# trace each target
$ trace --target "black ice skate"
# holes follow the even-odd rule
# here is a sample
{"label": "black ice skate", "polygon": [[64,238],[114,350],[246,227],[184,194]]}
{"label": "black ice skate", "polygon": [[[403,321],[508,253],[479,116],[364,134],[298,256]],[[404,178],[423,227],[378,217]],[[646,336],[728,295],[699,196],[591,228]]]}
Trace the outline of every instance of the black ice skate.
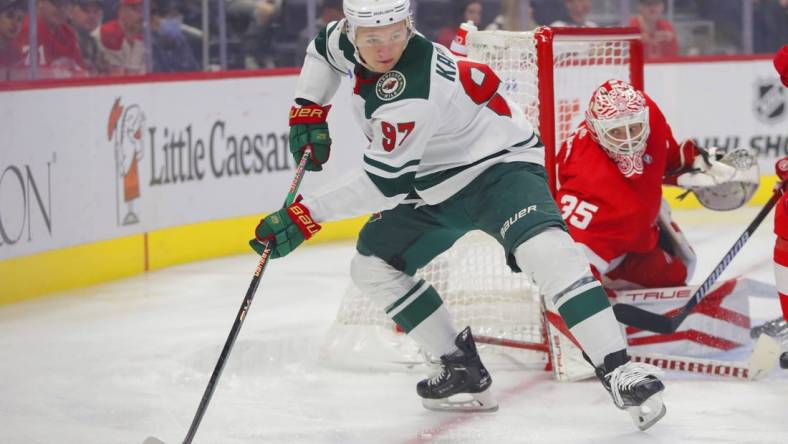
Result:
{"label": "black ice skate", "polygon": [[641,430],[645,430],[655,424],[665,415],[666,411],[661,394],[664,389],[664,384],[656,377],[663,372],[653,365],[629,361],[625,350],[606,355],[604,366],[596,368],[596,374],[611,395],[615,404],[619,409],[627,410],[635,424]]}
{"label": "black ice skate", "polygon": [[431,378],[420,381],[417,386],[417,392],[422,398],[424,407],[431,410],[446,411],[464,411],[469,412],[494,411],[498,410],[498,404],[490,394],[491,378],[480,359],[469,327],[466,327],[457,337],[454,341],[459,350],[440,357],[441,369],[440,373]]}

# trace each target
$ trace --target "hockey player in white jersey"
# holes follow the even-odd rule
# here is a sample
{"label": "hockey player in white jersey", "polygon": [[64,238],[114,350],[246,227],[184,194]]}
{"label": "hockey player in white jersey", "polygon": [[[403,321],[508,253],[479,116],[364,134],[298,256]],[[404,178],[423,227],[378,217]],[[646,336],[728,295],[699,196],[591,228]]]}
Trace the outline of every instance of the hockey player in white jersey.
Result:
{"label": "hockey player in white jersey", "polygon": [[445,47],[432,43],[416,32],[410,19],[410,0],[344,0],[345,19],[328,24],[308,47],[290,115],[290,148],[298,161],[308,147],[311,153],[306,168],[317,171],[328,160],[331,142],[325,116],[342,77],[351,72],[355,81],[352,99],[354,116],[370,143],[362,150],[364,167],[333,186],[327,186],[260,221],[250,245],[261,254],[263,241],[274,241],[272,257],[283,257],[319,230],[321,223],[375,212],[360,234],[351,267],[352,281],[427,352],[440,359],[441,372],[418,383],[417,391],[427,409],[489,411],[498,409],[490,390],[492,379],[479,358],[469,327],[459,332],[435,288],[413,274],[470,230],[482,230],[502,244],[511,270],[527,272],[540,287],[547,303],[555,306],[582,347],[617,407],[628,410],[642,430],[652,425],[666,413],[661,397],[664,387],[654,367],[629,361],[623,337],[602,287],[591,273],[586,259],[570,237],[546,184],[543,145],[520,109],[499,93],[500,80],[488,65],[454,57]]}

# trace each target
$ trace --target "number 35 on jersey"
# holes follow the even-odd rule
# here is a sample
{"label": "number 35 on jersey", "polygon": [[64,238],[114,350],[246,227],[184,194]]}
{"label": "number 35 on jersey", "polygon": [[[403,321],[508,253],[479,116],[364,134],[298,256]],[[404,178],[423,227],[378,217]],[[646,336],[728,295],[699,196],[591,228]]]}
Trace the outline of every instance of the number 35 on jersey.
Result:
{"label": "number 35 on jersey", "polygon": [[562,217],[566,222],[579,229],[586,229],[590,223],[598,209],[598,206],[579,199],[575,196],[567,194],[562,196],[560,201]]}

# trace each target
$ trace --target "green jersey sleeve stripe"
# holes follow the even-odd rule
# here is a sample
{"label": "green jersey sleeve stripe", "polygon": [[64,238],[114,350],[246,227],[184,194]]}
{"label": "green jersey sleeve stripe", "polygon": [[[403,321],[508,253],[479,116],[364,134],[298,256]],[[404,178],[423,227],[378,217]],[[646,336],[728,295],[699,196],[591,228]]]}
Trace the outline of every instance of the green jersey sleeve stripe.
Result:
{"label": "green jersey sleeve stripe", "polygon": [[[335,31],[339,24],[339,22],[336,22],[331,26],[327,29],[326,36],[326,41],[331,38],[332,33]],[[336,65],[338,63],[337,62],[333,54],[329,51],[327,51],[328,56],[330,57],[333,62],[332,65]]]}
{"label": "green jersey sleeve stripe", "polygon": [[332,26],[328,27],[327,32],[327,37],[330,37],[339,24],[339,21],[336,21]]}
{"label": "green jersey sleeve stripe", "polygon": [[542,145],[541,141],[539,137],[536,133],[533,133],[531,137],[530,137],[524,141],[516,144],[511,147],[525,147],[523,146],[532,147]]}
{"label": "green jersey sleeve stripe", "polygon": [[328,61],[327,56],[327,29],[323,27],[317,35],[314,40],[315,47],[318,53],[322,56]]}
{"label": "green jersey sleeve stripe", "polygon": [[417,178],[414,185],[417,190],[424,190],[432,187],[442,182],[467,169],[489,160],[506,154],[510,152],[510,149],[505,149],[487,156],[472,163],[445,170],[430,174]]}
{"label": "green jersey sleeve stripe", "polygon": [[323,28],[318,34],[315,38],[314,42],[316,50],[322,56],[332,69],[340,73],[344,74],[345,72],[336,65],[335,60],[332,63],[333,56],[328,49],[328,37],[331,32],[333,28],[336,28],[337,24],[335,24],[331,29],[327,28]]}
{"label": "green jersey sleeve stripe", "polygon": [[396,196],[410,193],[413,189],[413,184],[415,176],[415,172],[407,173],[395,178],[387,178],[376,175],[366,171],[366,173],[373,183],[383,195],[390,198]]}
{"label": "green jersey sleeve stripe", "polygon": [[355,48],[352,42],[351,43],[346,33],[340,33],[339,40],[339,48],[343,53],[344,56],[347,60],[352,62],[357,66],[355,55]]}
{"label": "green jersey sleeve stripe", "polygon": [[410,167],[418,165],[420,163],[420,159],[414,159],[407,162],[403,165],[399,167],[395,167],[387,164],[383,162],[372,159],[365,155],[363,159],[369,165],[382,171],[390,173],[395,173],[400,172]]}

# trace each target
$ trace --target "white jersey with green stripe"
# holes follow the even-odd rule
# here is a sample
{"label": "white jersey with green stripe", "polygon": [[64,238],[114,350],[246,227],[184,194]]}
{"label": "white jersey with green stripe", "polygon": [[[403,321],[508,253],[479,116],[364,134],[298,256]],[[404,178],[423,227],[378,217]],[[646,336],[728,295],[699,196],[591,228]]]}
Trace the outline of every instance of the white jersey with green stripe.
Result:
{"label": "white jersey with green stripe", "polygon": [[500,94],[501,81],[491,68],[484,64],[467,59],[458,59],[444,47],[416,34],[409,41],[400,59],[391,71],[382,74],[371,72],[358,62],[355,48],[346,36],[343,20],[327,25],[309,46],[295,96],[324,105],[332,99],[343,76],[351,75],[355,82],[352,99],[354,116],[369,142],[364,152],[364,170],[351,175],[341,182],[305,197],[303,202],[318,221],[334,220],[392,208],[407,199],[415,199],[429,205],[437,204],[457,193],[491,165],[502,162],[523,161],[544,165],[544,151],[542,143],[520,108]]}

